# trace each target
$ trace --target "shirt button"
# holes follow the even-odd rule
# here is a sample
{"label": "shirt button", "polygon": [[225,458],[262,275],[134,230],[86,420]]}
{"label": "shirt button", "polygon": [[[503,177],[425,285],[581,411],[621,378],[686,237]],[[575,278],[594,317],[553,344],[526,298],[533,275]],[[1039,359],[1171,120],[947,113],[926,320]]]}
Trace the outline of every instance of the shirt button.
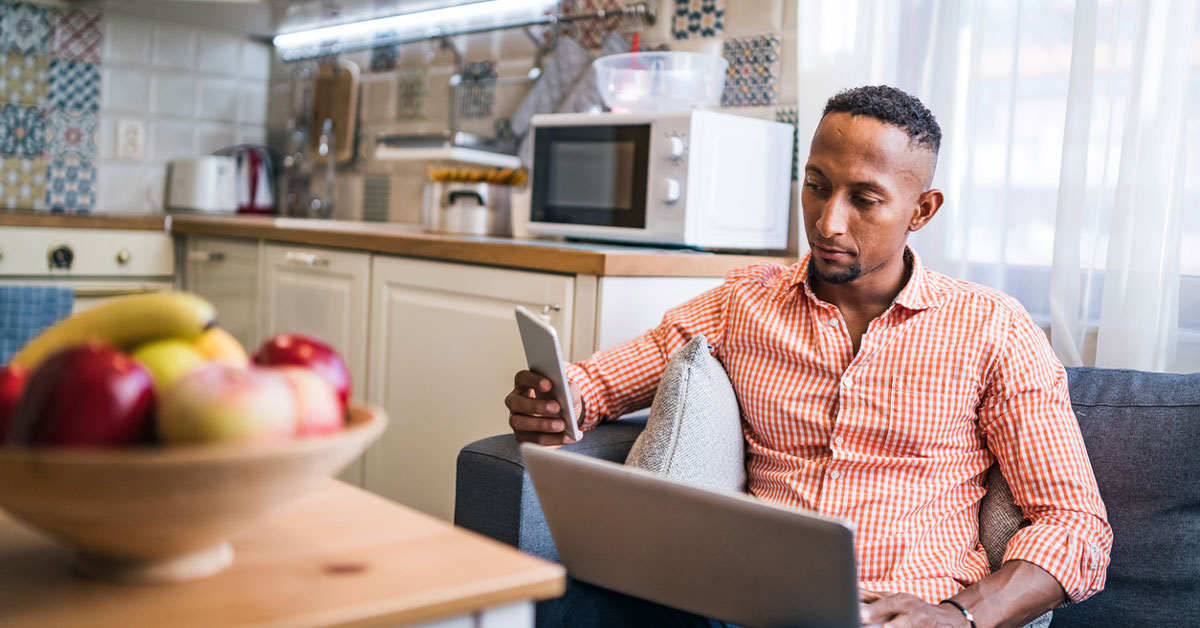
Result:
{"label": "shirt button", "polygon": [[848,376],[847,376],[842,379],[842,385],[847,388],[852,386],[853,382],[853,381],[852,377]]}
{"label": "shirt button", "polygon": [[834,480],[838,479],[841,475],[839,471],[835,470],[829,472],[829,478]]}
{"label": "shirt button", "polygon": [[841,445],[844,441],[843,437],[839,436],[838,436],[833,439],[833,443],[836,445]]}
{"label": "shirt button", "polygon": [[837,318],[829,318],[827,322],[830,327],[835,327],[839,324]]}

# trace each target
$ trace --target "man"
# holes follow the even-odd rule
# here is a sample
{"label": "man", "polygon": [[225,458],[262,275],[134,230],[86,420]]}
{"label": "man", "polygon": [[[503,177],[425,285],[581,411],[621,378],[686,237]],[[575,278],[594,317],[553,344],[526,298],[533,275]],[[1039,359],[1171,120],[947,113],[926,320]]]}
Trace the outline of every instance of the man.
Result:
{"label": "man", "polygon": [[[1019,626],[1067,600],[1080,601],[1102,589],[1113,537],[1068,397],[1065,371],[1021,305],[1001,293],[927,270],[906,243],[908,234],[928,224],[943,203],[943,193],[931,187],[940,140],[938,123],[920,101],[894,88],[879,86],[847,90],[828,100],[804,169],[801,203],[811,253],[794,266],[758,265],[730,272],[723,284],[666,313],[661,325],[641,337],[568,367],[567,374],[583,409],[578,419],[585,429],[649,404],[671,353],[696,334],[704,334],[731,377],[743,415],[749,492],[763,499],[854,521],[864,621],[894,628]],[[978,538],[978,508],[987,469],[997,460],[1030,524],[1010,539],[1002,568],[991,574]],[[548,445],[565,442],[546,379],[523,370],[506,400],[517,440]]]}

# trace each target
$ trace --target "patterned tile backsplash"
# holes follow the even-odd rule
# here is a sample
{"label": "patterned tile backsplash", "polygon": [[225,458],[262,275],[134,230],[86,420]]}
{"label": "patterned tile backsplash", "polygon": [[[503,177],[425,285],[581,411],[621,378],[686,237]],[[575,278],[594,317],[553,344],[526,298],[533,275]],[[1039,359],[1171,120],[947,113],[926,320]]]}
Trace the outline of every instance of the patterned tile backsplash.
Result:
{"label": "patterned tile backsplash", "polygon": [[[269,46],[248,41],[238,34],[125,16],[103,10],[44,5],[26,1],[0,0],[0,208],[75,213],[94,212],[138,213],[162,209],[150,190],[160,185],[167,159],[200,154],[235,143],[264,141],[270,56]],[[115,140],[118,125],[140,129],[136,151]]]}

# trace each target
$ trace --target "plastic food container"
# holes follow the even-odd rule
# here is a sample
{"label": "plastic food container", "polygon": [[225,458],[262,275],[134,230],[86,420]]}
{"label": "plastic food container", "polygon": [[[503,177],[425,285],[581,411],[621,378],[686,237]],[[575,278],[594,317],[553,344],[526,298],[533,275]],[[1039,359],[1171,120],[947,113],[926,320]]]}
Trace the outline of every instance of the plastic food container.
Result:
{"label": "plastic food container", "polygon": [[678,111],[718,105],[724,89],[728,61],[722,57],[708,54],[670,51],[666,52],[637,52],[605,56],[593,61],[598,89],[605,106],[617,113]]}

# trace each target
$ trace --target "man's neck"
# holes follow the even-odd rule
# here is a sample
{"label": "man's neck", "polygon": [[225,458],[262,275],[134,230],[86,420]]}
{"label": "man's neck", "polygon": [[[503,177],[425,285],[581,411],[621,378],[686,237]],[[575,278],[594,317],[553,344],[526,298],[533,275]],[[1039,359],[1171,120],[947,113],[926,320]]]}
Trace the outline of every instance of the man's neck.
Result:
{"label": "man's neck", "polygon": [[809,274],[809,287],[817,297],[837,307],[849,326],[856,351],[860,339],[870,322],[885,312],[907,284],[913,272],[913,264],[906,250],[895,261],[872,270],[853,280],[842,284],[835,284],[823,281],[813,273]]}

